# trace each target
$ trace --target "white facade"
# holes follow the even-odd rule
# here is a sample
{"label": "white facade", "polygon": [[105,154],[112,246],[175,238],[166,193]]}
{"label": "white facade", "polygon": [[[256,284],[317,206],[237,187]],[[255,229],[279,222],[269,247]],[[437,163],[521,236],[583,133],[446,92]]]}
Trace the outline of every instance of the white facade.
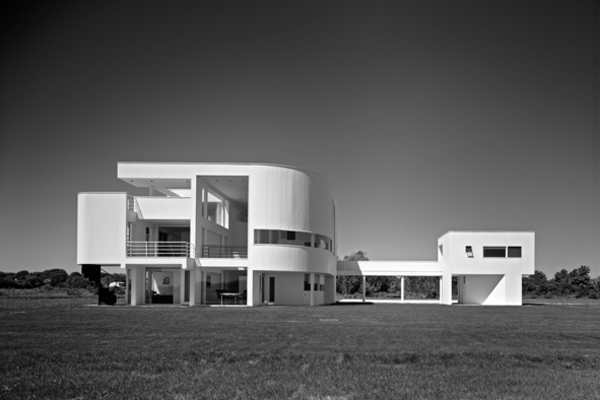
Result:
{"label": "white facade", "polygon": [[[130,185],[148,190],[148,196],[130,196],[126,193],[80,193],[78,197],[78,230],[77,263],[83,265],[119,266],[126,271],[128,279],[128,299],[131,305],[162,303],[198,305],[235,303],[253,306],[262,304],[305,305],[331,304],[335,301],[335,274],[350,275],[440,276],[440,303],[452,303],[452,276],[459,276],[459,302],[478,304],[521,304],[521,275],[534,273],[534,234],[529,232],[449,232],[438,240],[438,260],[433,262],[336,262],[335,207],[330,182],[319,174],[287,166],[225,163],[157,163],[127,162],[118,164],[118,178]],[[472,257],[465,252],[466,245],[473,247]],[[502,245],[507,250],[503,260],[499,256]],[[515,257],[517,246],[521,249],[519,258]]]}
{"label": "white facade", "polygon": [[439,299],[440,303],[449,305],[453,303],[452,288],[453,277],[457,282],[458,296],[457,303],[462,304],[495,305],[522,305],[522,276],[533,274],[535,269],[535,236],[533,232],[454,231],[449,231],[438,239],[438,260],[429,262],[391,261],[346,261],[338,262],[337,275],[383,276],[436,276],[440,278]]}

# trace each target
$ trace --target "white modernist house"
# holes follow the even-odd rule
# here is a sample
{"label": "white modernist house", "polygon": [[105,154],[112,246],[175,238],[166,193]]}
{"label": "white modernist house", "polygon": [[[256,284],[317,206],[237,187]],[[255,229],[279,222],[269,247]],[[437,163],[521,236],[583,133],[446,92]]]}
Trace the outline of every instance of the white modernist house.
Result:
{"label": "white modernist house", "polygon": [[472,304],[521,305],[521,276],[534,273],[534,232],[449,232],[438,239],[438,260],[431,262],[336,261],[336,212],[330,182],[320,174],[288,166],[234,163],[165,163],[123,162],[118,164],[118,178],[129,184],[149,191],[147,196],[131,196],[126,193],[78,193],[77,263],[83,266],[119,266],[127,273],[127,301],[132,305],[163,303],[196,305],[215,304],[239,304],[254,306],[263,304],[304,305],[332,304],[335,300],[336,275],[440,276],[440,303],[452,305],[452,277],[458,277],[458,302]]}

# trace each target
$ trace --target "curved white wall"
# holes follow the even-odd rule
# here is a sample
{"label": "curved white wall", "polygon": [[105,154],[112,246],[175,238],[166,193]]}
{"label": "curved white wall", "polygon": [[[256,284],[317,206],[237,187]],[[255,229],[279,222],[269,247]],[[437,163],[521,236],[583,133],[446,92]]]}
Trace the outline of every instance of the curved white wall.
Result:
{"label": "curved white wall", "polygon": [[323,177],[314,173],[282,167],[268,166],[257,166],[250,175],[249,196],[249,256],[251,268],[255,270],[313,272],[335,274],[336,267],[334,254],[329,250],[313,248],[271,244],[254,245],[254,230],[274,230],[307,232],[326,236],[335,241],[333,202],[330,183]]}
{"label": "curved white wall", "polygon": [[261,245],[254,245],[251,250],[250,265],[253,270],[275,271],[298,272],[311,273],[309,272],[332,274],[336,274],[336,261],[334,256],[326,250],[313,248],[275,245]]}

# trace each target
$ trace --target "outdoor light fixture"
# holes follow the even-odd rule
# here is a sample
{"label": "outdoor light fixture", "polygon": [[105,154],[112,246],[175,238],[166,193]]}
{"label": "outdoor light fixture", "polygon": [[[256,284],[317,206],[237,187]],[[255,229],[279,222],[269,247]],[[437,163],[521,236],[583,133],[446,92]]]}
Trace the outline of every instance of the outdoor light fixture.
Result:
{"label": "outdoor light fixture", "polygon": [[466,246],[466,251],[467,255],[469,258],[473,258],[474,257],[473,255],[472,246]]}

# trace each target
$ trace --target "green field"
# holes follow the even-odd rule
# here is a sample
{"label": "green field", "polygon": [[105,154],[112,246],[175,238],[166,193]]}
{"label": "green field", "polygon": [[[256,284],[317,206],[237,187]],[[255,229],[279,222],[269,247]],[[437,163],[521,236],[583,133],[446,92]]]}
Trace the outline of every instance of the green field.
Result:
{"label": "green field", "polygon": [[593,306],[476,307],[424,305],[340,305],[320,307],[205,308],[174,307],[166,308],[90,307],[0,308],[0,398],[101,399],[386,399],[600,399],[600,308]]}

